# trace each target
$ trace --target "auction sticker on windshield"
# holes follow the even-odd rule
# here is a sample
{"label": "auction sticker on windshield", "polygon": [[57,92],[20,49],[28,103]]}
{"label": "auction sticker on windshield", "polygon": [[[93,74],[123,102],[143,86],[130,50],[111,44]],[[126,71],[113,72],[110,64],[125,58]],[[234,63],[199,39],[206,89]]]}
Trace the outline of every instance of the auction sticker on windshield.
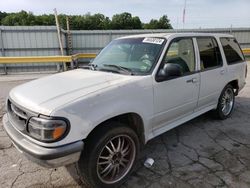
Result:
{"label": "auction sticker on windshield", "polygon": [[164,41],[164,39],[154,38],[143,38],[145,39],[141,42],[146,43],[158,44],[161,45]]}

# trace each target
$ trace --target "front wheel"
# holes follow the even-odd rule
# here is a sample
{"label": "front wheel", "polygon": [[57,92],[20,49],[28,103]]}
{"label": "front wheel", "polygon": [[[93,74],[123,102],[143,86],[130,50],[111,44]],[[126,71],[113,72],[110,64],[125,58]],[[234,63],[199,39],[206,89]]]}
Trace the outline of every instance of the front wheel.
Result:
{"label": "front wheel", "polygon": [[107,188],[112,187],[116,187],[123,183],[132,171],[135,162],[138,155],[139,149],[139,141],[137,136],[135,132],[130,128],[122,124],[118,123],[112,122],[100,129],[92,135],[90,139],[87,143],[86,149],[83,153],[77,165],[81,176],[84,182],[91,187],[102,187]]}
{"label": "front wheel", "polygon": [[234,106],[235,100],[235,96],[233,87],[231,85],[227,85],[223,90],[221,94],[218,103],[216,111],[215,109],[215,114],[217,118],[222,119],[222,120],[227,118],[231,116]]}

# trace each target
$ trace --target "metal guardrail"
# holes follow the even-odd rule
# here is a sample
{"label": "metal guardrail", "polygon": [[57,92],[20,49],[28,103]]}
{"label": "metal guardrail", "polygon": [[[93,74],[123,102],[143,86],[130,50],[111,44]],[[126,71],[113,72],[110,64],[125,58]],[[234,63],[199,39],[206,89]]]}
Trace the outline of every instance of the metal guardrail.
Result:
{"label": "metal guardrail", "polygon": [[250,56],[250,48],[246,48],[242,50],[245,56]]}
{"label": "metal guardrail", "polygon": [[89,58],[95,58],[97,54],[91,53],[78,53],[80,54],[76,54],[72,56],[73,60],[75,58],[76,59]]}
{"label": "metal guardrail", "polygon": [[25,63],[40,63],[57,62],[70,62],[72,61],[72,57],[70,56],[26,56],[24,57],[0,57],[0,63],[8,64]]}
{"label": "metal guardrail", "polygon": [[70,69],[75,69],[73,68],[78,67],[78,60],[81,59],[91,59],[96,57],[96,54],[92,53],[78,53],[80,54],[76,54],[69,56],[30,56],[12,57],[0,57],[0,64],[3,64],[4,66],[5,74],[7,74],[7,68],[6,70],[7,65],[12,64],[20,64],[47,63],[70,63],[70,65],[65,67],[67,71],[68,67],[70,67]]}
{"label": "metal guardrail", "polygon": [[96,56],[96,54],[92,54],[88,53],[90,54],[77,54],[70,56],[33,56],[15,57],[0,57],[0,64],[8,64],[25,63],[45,63],[66,62],[64,63],[76,61],[79,59],[86,58],[95,58]]}

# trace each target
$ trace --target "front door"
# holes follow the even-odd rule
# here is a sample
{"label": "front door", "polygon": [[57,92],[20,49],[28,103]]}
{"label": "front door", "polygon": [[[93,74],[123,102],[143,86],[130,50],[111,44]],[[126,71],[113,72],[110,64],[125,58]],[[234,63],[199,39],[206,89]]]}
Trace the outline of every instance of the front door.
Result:
{"label": "front door", "polygon": [[159,69],[160,69],[165,65],[163,64],[172,63],[176,64],[181,67],[182,71],[183,72],[181,76],[169,79],[164,80],[159,82],[156,81],[154,85],[154,105],[155,113],[153,131],[166,130],[173,128],[174,125],[169,125],[173,122],[192,114],[197,104],[199,91],[200,73],[197,72],[195,53],[193,42],[194,39],[190,38],[176,38],[171,42],[161,65]]}

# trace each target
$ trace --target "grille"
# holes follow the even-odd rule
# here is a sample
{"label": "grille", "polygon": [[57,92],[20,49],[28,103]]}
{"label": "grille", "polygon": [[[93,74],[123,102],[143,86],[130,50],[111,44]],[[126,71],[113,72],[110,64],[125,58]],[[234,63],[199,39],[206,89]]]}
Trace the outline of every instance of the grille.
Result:
{"label": "grille", "polygon": [[26,127],[26,122],[27,124],[28,117],[27,113],[18,107],[9,100],[8,103],[8,109],[7,107],[9,118],[11,122],[15,127],[21,131],[24,131]]}

